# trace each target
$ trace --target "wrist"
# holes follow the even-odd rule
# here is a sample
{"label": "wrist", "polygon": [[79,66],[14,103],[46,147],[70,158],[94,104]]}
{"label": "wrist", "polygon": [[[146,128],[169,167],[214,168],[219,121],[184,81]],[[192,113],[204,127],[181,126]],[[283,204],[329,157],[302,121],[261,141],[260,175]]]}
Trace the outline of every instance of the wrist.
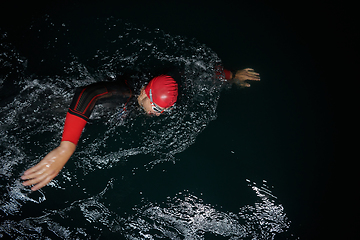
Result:
{"label": "wrist", "polygon": [[65,152],[73,154],[71,153],[75,152],[76,146],[73,142],[67,141],[61,141],[60,145],[59,146],[60,149]]}

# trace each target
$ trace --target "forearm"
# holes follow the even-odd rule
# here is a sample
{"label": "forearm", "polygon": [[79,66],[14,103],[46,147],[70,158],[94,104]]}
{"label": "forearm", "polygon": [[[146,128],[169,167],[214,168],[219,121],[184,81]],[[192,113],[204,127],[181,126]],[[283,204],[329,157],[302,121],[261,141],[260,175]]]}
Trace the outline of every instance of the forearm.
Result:
{"label": "forearm", "polygon": [[27,186],[34,185],[31,189],[34,191],[40,189],[51,181],[55,177],[56,177],[75,151],[79,139],[95,104],[98,99],[111,95],[103,85],[99,84],[92,84],[92,85],[82,88],[77,89],[76,93],[66,116],[62,139],[60,145],[49,153],[36,165],[24,172],[23,176],[21,177],[24,181],[22,185]]}

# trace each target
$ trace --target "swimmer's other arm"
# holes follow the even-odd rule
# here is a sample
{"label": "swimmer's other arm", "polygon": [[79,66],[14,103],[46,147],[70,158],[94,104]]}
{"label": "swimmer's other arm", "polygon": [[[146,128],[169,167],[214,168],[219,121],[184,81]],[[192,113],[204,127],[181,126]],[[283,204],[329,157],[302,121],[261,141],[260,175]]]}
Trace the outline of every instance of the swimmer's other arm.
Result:
{"label": "swimmer's other arm", "polygon": [[257,74],[252,68],[244,68],[246,69],[238,70],[234,73],[231,72],[231,71],[224,69],[225,78],[230,82],[235,84],[241,87],[248,87],[252,86],[246,81],[260,81],[260,77],[258,72]]}

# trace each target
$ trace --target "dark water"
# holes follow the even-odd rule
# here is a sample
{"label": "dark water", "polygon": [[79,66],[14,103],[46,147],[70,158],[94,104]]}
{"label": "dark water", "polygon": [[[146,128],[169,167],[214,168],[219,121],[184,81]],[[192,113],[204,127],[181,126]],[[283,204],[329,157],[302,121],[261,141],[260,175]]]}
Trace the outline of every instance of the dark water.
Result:
{"label": "dark water", "polygon": [[[314,239],[326,236],[349,236],[357,222],[347,225],[356,209],[349,215],[343,213],[343,206],[346,202],[338,191],[345,179],[336,172],[334,108],[332,90],[322,65],[330,60],[320,61],[318,57],[325,48],[317,38],[310,42],[304,27],[277,6],[260,2],[242,3],[240,8],[229,2],[213,5],[194,2],[156,5],[149,3],[72,3],[66,2],[35,6],[29,5],[12,11],[24,17],[22,22],[14,14],[2,21],[1,90],[1,218],[0,233],[3,238],[36,239]],[[119,119],[116,113],[100,107],[94,113],[93,119],[86,128],[76,153],[67,164],[65,169],[50,185],[35,193],[21,186],[19,177],[23,171],[37,162],[59,143],[63,121],[75,87],[102,80],[112,75],[132,71],[145,78],[147,74],[170,64],[183,69],[189,81],[191,97],[176,115],[156,119],[138,118]],[[230,69],[251,67],[261,74],[261,82],[253,83],[251,89],[237,89],[212,80],[213,65],[220,62]]]}

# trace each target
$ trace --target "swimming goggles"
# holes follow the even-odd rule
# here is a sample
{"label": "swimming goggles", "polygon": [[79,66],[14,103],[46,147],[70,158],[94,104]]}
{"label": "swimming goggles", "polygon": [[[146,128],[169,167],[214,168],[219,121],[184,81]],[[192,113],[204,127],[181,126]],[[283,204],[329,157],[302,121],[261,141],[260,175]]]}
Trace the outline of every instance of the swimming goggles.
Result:
{"label": "swimming goggles", "polygon": [[161,114],[165,112],[170,112],[173,108],[173,106],[168,108],[163,109],[153,102],[152,91],[151,87],[149,92],[150,98],[150,102],[152,109],[156,112]]}

